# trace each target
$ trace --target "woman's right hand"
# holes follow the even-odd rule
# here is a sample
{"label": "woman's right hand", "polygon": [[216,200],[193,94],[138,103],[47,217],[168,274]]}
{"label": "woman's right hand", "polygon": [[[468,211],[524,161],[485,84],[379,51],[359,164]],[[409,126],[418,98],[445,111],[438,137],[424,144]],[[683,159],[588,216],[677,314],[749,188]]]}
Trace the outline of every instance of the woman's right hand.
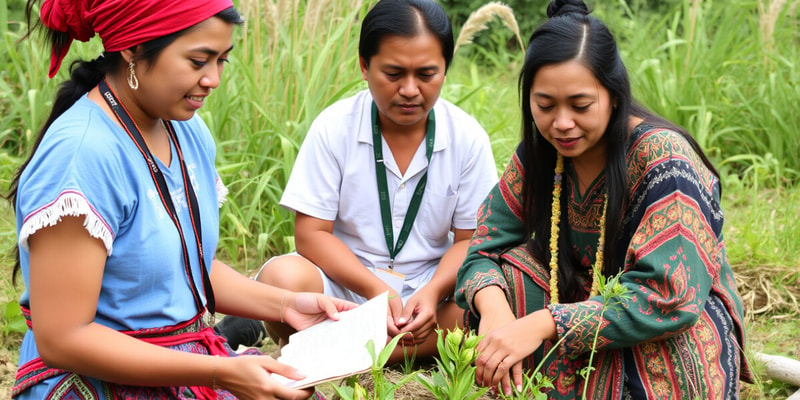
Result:
{"label": "woman's right hand", "polygon": [[511,383],[515,385],[519,391],[522,387],[522,360],[540,347],[544,340],[553,340],[557,338],[556,327],[553,318],[548,309],[544,308],[536,311],[495,330],[483,337],[477,348],[479,355],[476,361],[476,381],[479,385],[493,388],[498,387],[506,395],[512,395]]}
{"label": "woman's right hand", "polygon": [[[480,314],[478,333],[481,337],[485,338],[491,334],[514,323],[517,319],[505,297],[504,291],[496,286],[489,286],[476,293],[474,301],[475,307]],[[507,395],[511,395],[511,385],[513,384],[518,387],[522,384],[522,361],[507,366],[509,374],[500,374],[501,377],[500,382],[501,390]],[[491,382],[491,375],[487,379],[483,376],[484,368],[477,361],[476,365],[480,371],[476,371],[476,382],[480,385],[485,386]],[[479,352],[486,349],[486,342],[478,345]],[[495,390],[494,385],[491,390]]]}
{"label": "woman's right hand", "polygon": [[280,318],[297,330],[303,330],[328,319],[338,320],[340,311],[346,311],[355,308],[357,304],[344,300],[324,295],[320,293],[310,293],[303,292],[299,293],[292,293],[282,298],[279,312],[281,314]]}
{"label": "woman's right hand", "polygon": [[214,382],[216,386],[227,390],[241,400],[283,399],[308,399],[313,393],[313,388],[303,389],[295,389],[285,386],[271,378],[271,374],[278,374],[290,379],[303,379],[303,375],[291,366],[279,362],[269,356],[246,355],[237,357],[220,357],[215,360],[215,373]]}
{"label": "woman's right hand", "polygon": [[479,324],[478,334],[484,336],[515,321],[517,319],[506,302],[506,307],[500,307],[488,313],[481,313],[481,316]]}

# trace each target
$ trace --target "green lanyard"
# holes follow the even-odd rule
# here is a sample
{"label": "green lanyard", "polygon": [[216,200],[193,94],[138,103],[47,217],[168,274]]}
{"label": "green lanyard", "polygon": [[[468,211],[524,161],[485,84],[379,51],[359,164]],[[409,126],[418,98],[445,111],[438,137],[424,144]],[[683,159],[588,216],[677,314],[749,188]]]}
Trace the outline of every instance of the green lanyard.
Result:
{"label": "green lanyard", "polygon": [[[408,237],[419,209],[427,181],[427,170],[423,174],[414,191],[405,219],[396,244],[394,240],[387,180],[382,151],[382,137],[378,117],[378,110],[376,105],[373,101],[372,109],[373,148],[374,152],[376,173],[384,234],[390,257],[389,269],[393,268],[394,259],[403,247]],[[433,150],[435,135],[435,120],[433,108],[428,115],[425,140],[426,144],[426,155],[429,166]]]}

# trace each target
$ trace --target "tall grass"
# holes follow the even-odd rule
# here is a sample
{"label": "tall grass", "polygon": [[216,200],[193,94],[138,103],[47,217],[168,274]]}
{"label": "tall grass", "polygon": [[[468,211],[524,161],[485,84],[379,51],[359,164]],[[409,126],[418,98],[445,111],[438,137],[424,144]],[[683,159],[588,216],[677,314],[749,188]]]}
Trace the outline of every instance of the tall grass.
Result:
{"label": "tall grass", "polygon": [[[800,120],[795,108],[800,102],[800,78],[797,19],[797,1],[735,0],[723,4],[710,0],[681,0],[673,10],[662,15],[647,14],[639,3],[597,2],[595,13],[612,27],[632,76],[634,90],[640,100],[660,114],[687,127],[722,169],[727,180],[770,189],[796,183],[800,169],[800,136],[794,131]],[[245,25],[236,30],[235,47],[223,81],[201,113],[217,137],[219,171],[232,192],[222,211],[220,256],[246,271],[258,266],[266,257],[291,249],[293,215],[277,205],[297,151],[313,118],[327,105],[364,87],[356,58],[359,21],[374,0],[269,0],[241,0],[237,5],[246,17]],[[68,75],[65,67],[53,81],[46,78],[48,53],[38,37],[19,43],[25,27],[19,21],[2,24],[0,84],[0,142],[4,159],[0,181],[6,187],[13,167],[30,150],[32,137],[50,110],[57,83]],[[456,54],[442,95],[476,116],[490,134],[500,170],[519,141],[519,114],[516,81],[523,50],[506,47],[505,39],[498,39],[493,46],[480,46],[479,64],[460,50]],[[95,39],[87,44],[76,43],[64,65],[76,58],[95,58],[102,49]],[[459,31],[471,33],[459,45],[464,49],[475,35],[492,35],[473,22],[471,31],[468,23]],[[481,20],[515,13],[491,2]],[[514,20],[502,20],[508,28],[517,26]],[[527,37],[530,32],[514,32],[516,37]]]}
{"label": "tall grass", "polygon": [[[796,8],[798,1],[734,0],[722,5],[713,1],[682,0],[674,10],[661,16],[647,14],[640,5],[621,2],[597,2],[595,13],[606,21],[618,37],[638,98],[658,113],[686,127],[717,162],[726,176],[772,188],[793,183],[798,180],[800,140],[794,129],[800,118],[794,109],[800,102],[800,81]],[[217,137],[220,173],[232,192],[222,211],[222,238],[219,255],[247,271],[258,266],[266,257],[291,249],[293,215],[277,205],[297,151],[313,118],[327,105],[364,87],[357,62],[357,39],[360,19],[374,0],[268,0],[242,0],[237,4],[247,20],[236,32],[235,47],[223,81],[201,113]],[[458,50],[442,95],[475,115],[491,135],[498,165],[501,169],[519,139],[518,99],[515,81],[522,57],[522,49],[507,48],[503,33],[492,47],[483,45],[476,53],[481,65]],[[53,81],[46,79],[48,53],[39,39],[17,42],[25,25],[15,22],[2,27],[3,68],[0,73],[0,144],[8,157],[20,157],[28,153],[32,137],[49,111],[57,82],[66,77],[65,67]],[[484,7],[483,22],[499,15],[506,27],[515,28],[516,22],[502,17],[516,14],[495,2]],[[86,44],[76,44],[65,64],[76,57],[93,58],[101,51],[97,40]],[[469,21],[460,31],[469,33],[459,48],[468,48],[472,36],[494,34]],[[529,36],[529,32],[513,32],[517,38]]]}
{"label": "tall grass", "polygon": [[293,215],[277,205],[306,130],[315,116],[326,106],[361,87],[357,56],[358,22],[369,5],[360,0],[320,1],[297,2],[285,0],[277,1],[243,0],[239,6],[247,21],[237,33],[235,50],[231,54],[231,66],[226,70],[223,85],[210,99],[202,114],[213,131],[217,133],[219,171],[230,190],[230,201],[223,207],[221,249],[227,258],[239,261],[239,266],[246,270],[256,267],[269,256],[286,250],[290,243],[287,239],[292,233]]}
{"label": "tall grass", "polygon": [[462,27],[456,39],[455,48],[456,53],[460,46],[472,43],[472,39],[481,31],[488,29],[488,23],[496,16],[514,35],[520,47],[524,49],[524,44],[521,37],[518,23],[512,9],[508,6],[502,3],[496,2],[490,2],[472,12]]}
{"label": "tall grass", "polygon": [[[454,64],[449,73],[448,83],[443,89],[443,96],[474,115],[482,115],[480,122],[490,135],[494,154],[501,173],[510,155],[520,140],[519,130],[520,113],[517,89],[512,82],[521,67],[521,63],[524,57],[525,46],[522,41],[520,29],[513,10],[505,4],[497,2],[489,2],[472,12],[461,28],[456,38]],[[490,37],[485,41],[489,46],[478,46],[477,57],[458,50],[470,47],[474,39],[489,29],[492,21],[500,22],[504,28],[503,34],[489,31]],[[505,28],[516,38],[519,47],[506,48]]]}
{"label": "tall grass", "polygon": [[773,187],[797,183],[800,178],[800,160],[795,156],[800,150],[800,136],[795,133],[800,121],[800,114],[795,110],[800,101],[800,36],[796,14],[797,1],[746,1],[682,0],[679,6],[665,16],[633,19],[624,17],[613,7],[598,9],[602,16],[623,39],[621,46],[632,76],[636,95],[656,112],[686,127],[727,173]]}

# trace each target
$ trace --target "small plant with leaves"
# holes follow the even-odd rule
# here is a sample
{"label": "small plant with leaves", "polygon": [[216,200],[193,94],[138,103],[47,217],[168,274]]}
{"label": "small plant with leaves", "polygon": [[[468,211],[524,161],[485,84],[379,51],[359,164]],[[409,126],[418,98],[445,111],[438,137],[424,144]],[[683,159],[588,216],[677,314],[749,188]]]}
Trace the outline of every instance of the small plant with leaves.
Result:
{"label": "small plant with leaves", "polygon": [[376,356],[375,343],[371,340],[367,342],[366,346],[372,358],[373,362],[370,372],[373,382],[371,397],[366,389],[358,383],[357,376],[347,380],[345,386],[335,386],[333,387],[338,396],[343,400],[395,400],[395,390],[416,377],[417,372],[413,372],[405,376],[397,382],[392,382],[387,379],[384,372],[384,367],[399,341],[406,333],[395,336]]}
{"label": "small plant with leaves", "polygon": [[511,395],[506,395],[501,392],[500,393],[501,398],[507,400],[547,400],[548,397],[544,390],[554,388],[552,381],[549,377],[544,375],[538,370],[533,372],[523,374],[523,381],[521,386],[521,390],[517,390],[516,386],[512,385],[512,389],[513,391]]}
{"label": "small plant with leaves", "polygon": [[[512,385],[513,394],[509,395],[500,394],[504,400],[522,400],[526,399],[541,400],[546,400],[548,395],[542,391],[546,389],[553,389],[553,384],[551,379],[540,371],[546,361],[560,345],[567,335],[563,335],[546,354],[533,371],[523,375],[522,389],[518,390]],[[600,271],[594,271],[598,281],[598,292],[602,299],[603,306],[599,313],[603,314],[609,309],[619,306],[623,299],[630,298],[626,288],[620,282],[621,272],[607,279]],[[600,325],[595,332],[587,366],[581,369],[578,373],[584,380],[583,394],[581,398],[585,400],[588,386],[589,376],[595,369],[592,365],[596,351]],[[579,326],[590,317],[587,316],[571,327],[568,333]]]}
{"label": "small plant with leaves", "polygon": [[474,363],[477,357],[476,347],[481,337],[468,329],[466,333],[457,327],[445,334],[443,330],[436,329],[439,356],[436,360],[437,369],[432,372],[430,378],[418,374],[417,380],[439,399],[462,400],[462,399],[471,400],[478,398],[486,392],[488,388],[475,389],[475,368]]}
{"label": "small plant with leaves", "polygon": [[334,386],[334,389],[338,396],[343,400],[368,400],[368,392],[364,387],[360,385],[356,375],[347,379],[345,386]]}
{"label": "small plant with leaves", "polygon": [[[602,299],[602,308],[600,313],[603,314],[609,309],[614,308],[622,304],[624,299],[629,299],[630,295],[627,291],[626,287],[620,283],[621,272],[607,279],[599,270],[595,269],[594,275],[598,281],[598,291]],[[583,394],[582,399],[586,399],[586,395],[589,381],[589,376],[595,369],[593,365],[594,356],[596,352],[597,343],[601,326],[599,324],[594,333],[594,337],[588,362],[588,365],[579,372],[584,380]]]}
{"label": "small plant with leaves", "polygon": [[402,369],[403,374],[409,374],[413,373],[416,360],[416,351],[411,351],[409,354],[408,347],[404,347],[403,350],[404,358],[403,362]]}
{"label": "small plant with leaves", "polygon": [[23,334],[27,331],[27,327],[25,319],[22,314],[18,302],[14,300],[2,303],[0,306],[1,311],[0,316],[0,332],[2,330],[3,338],[7,338],[13,334]]}

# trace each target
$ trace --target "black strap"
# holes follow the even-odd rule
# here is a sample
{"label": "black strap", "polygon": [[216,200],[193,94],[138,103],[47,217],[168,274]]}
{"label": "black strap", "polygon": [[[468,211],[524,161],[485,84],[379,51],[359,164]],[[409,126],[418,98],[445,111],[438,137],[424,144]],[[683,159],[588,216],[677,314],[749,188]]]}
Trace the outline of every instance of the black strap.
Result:
{"label": "black strap", "polygon": [[[195,284],[190,263],[189,252],[181,225],[171,197],[169,188],[164,177],[147,146],[137,126],[125,108],[119,101],[104,79],[98,85],[102,95],[122,125],[125,131],[134,142],[147,164],[163,205],[178,231],[180,237],[184,259],[185,270],[189,279],[190,287],[198,310],[202,312],[204,308],[198,289]],[[191,184],[176,133],[171,123],[167,121],[164,125],[175,146],[180,166],[189,208],[192,226],[196,241],[204,292],[207,302],[207,309],[213,315],[215,311],[215,300],[209,274],[206,268],[203,251],[201,222],[198,201]]]}
{"label": "black strap", "polygon": [[[373,101],[372,109],[373,147],[382,221],[385,239],[390,257],[389,269],[393,269],[394,260],[406,242],[418,212],[427,182],[427,169],[422,176],[415,189],[402,227],[396,243],[394,241],[391,217],[391,210],[386,173],[382,151],[382,137],[379,123],[377,106]],[[427,120],[425,141],[426,145],[426,155],[429,165],[431,160],[435,138],[435,118],[433,109],[431,109]]]}

